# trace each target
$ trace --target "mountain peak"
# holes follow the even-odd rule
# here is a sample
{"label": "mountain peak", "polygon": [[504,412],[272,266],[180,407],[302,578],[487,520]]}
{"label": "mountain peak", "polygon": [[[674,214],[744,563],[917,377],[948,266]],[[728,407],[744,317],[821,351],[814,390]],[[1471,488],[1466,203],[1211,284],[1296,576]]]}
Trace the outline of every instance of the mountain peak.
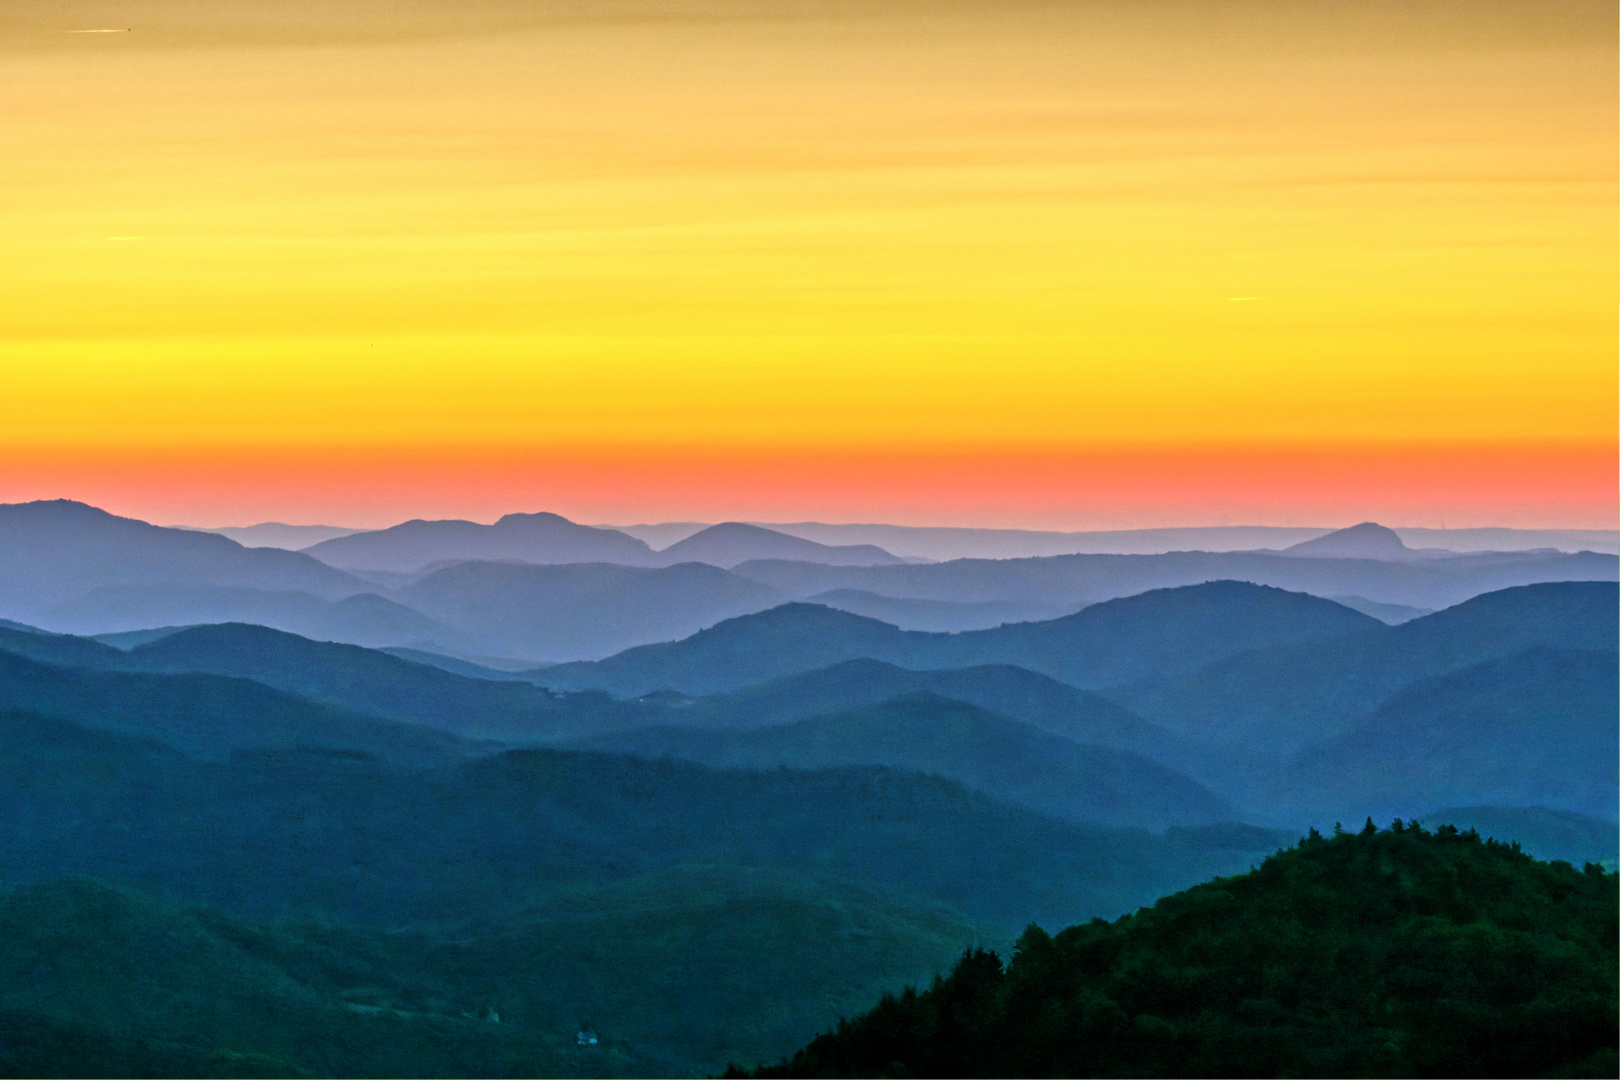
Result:
{"label": "mountain peak", "polygon": [[1407,557],[1411,552],[1395,531],[1373,522],[1366,522],[1285,548],[1289,554],[1312,557],[1389,559]]}
{"label": "mountain peak", "polygon": [[324,541],[302,550],[331,565],[412,573],[439,562],[513,560],[540,565],[583,563],[613,563],[636,566],[651,563],[652,553],[645,543],[619,531],[578,524],[552,512],[505,514],[493,526],[462,520],[430,521],[413,520],[386,529],[356,533]]}

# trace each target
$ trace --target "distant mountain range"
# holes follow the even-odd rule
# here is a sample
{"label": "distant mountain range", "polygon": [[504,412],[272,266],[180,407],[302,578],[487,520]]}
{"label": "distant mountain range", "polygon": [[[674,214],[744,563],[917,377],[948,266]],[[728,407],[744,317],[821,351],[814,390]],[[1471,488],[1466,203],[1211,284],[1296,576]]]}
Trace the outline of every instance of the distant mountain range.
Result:
{"label": "distant mountain range", "polygon": [[[1089,918],[1119,916],[1212,875],[1207,913],[1226,912],[1231,878],[1306,831],[1376,815],[1453,822],[1575,864],[1616,858],[1620,597],[1614,581],[1543,582],[1491,591],[1395,625],[1306,592],[1222,578],[1142,591],[1049,619],[953,633],[921,632],[820,604],[789,602],[748,568],[974,575],[982,565],[838,567],[782,562],[645,566],[463,559],[418,572],[337,570],[299,553],[250,551],[228,541],[44,503],[47,524],[0,561],[41,603],[0,626],[0,896],[0,1070],[26,1074],[718,1074],[729,1060],[772,1060],[906,980],[926,981],[966,945],[1004,944],[1031,921],[1106,936]],[[1454,560],[1395,548],[1373,528],[1313,549],[1264,555],[1273,568],[1423,567]],[[425,640],[376,650],[234,621],[189,623],[235,605],[286,621],[352,618],[351,635],[395,624]],[[87,637],[50,632],[115,600],[171,620]],[[497,658],[527,651],[583,656],[653,631],[672,637],[583,661],[526,668]],[[1273,1020],[1234,990],[1231,1015],[1269,1031]],[[1393,895],[1405,887],[1380,868],[1373,838],[1365,880]],[[853,601],[962,605],[1037,601],[914,600],[867,593]],[[1053,560],[1027,560],[1002,581],[1039,582]],[[273,588],[280,569],[312,590]],[[198,551],[200,581],[183,576]]]}
{"label": "distant mountain range", "polygon": [[605,658],[629,647],[680,638],[729,618],[803,599],[878,618],[908,630],[977,631],[1012,622],[1046,621],[1092,604],[1162,588],[1230,578],[1343,600],[1346,605],[1394,623],[1500,588],[1549,580],[1615,580],[1618,570],[1613,556],[1532,552],[1450,555],[1408,550],[1375,525],[1308,541],[1303,549],[1266,552],[1093,555],[908,564],[878,547],[821,544],[733,522],[698,531],[660,552],[618,531],[582,526],[551,514],[510,515],[490,527],[469,522],[419,522],[327,540],[309,549],[353,569],[330,566],[309,554],[241,546],[221,536],[118,518],[82,504],[58,501],[0,507],[0,618],[83,635],[228,621],[258,623],[312,637],[377,647],[411,648],[504,667]]}
{"label": "distant mountain range", "polygon": [[1136,594],[1151,589],[1191,585],[1218,579],[1240,580],[1321,596],[1351,596],[1377,603],[1437,610],[1486,592],[1518,585],[1565,580],[1616,580],[1620,563],[1612,554],[1537,552],[1456,554],[1388,559],[1303,555],[1298,552],[1186,552],[1157,555],[1077,555],[1005,560],[962,560],[924,565],[840,567],[785,561],[757,561],[738,564],[733,572],[797,600],[833,590],[854,590],[899,599],[976,603],[990,601],[1073,607]]}
{"label": "distant mountain range", "polygon": [[[787,523],[753,522],[763,527],[831,545],[870,543],[905,558],[945,561],[968,558],[1005,559],[1077,554],[1160,554],[1177,551],[1218,552],[1283,549],[1336,531],[1329,528],[1226,526],[1070,532],[865,524]],[[1497,528],[1401,528],[1394,530],[1408,547],[1456,552],[1556,549],[1568,552],[1584,550],[1615,554],[1620,541],[1614,529],[1552,530]],[[660,547],[706,526],[694,523],[632,526],[620,529]]]}
{"label": "distant mountain range", "polygon": [[[749,522],[758,527],[831,546],[873,545],[908,560],[943,561],[964,558],[1023,558],[1070,554],[1154,554],[1193,550],[1216,552],[1264,549],[1278,550],[1334,532],[1329,528],[1229,526],[1070,532],[858,524]],[[1408,547],[1456,552],[1555,549],[1570,552],[1585,550],[1614,554],[1620,545],[1614,530],[1478,528],[1402,528],[1394,530]],[[301,549],[325,539],[369,530],[321,525],[291,525],[273,522],[249,526],[199,529],[227,536],[249,547],[264,546]],[[706,523],[675,522],[645,525],[597,525],[633,536],[659,551],[710,526]]]}
{"label": "distant mountain range", "polygon": [[[219,755],[256,742],[361,750],[413,762],[448,760],[517,745],[579,746],[732,765],[887,765],[943,774],[990,794],[1065,817],[1158,827],[1246,814],[1281,823],[1364,812],[1419,812],[1455,805],[1544,806],[1600,816],[1614,793],[1614,778],[1591,766],[1612,743],[1616,689],[1600,660],[1620,653],[1614,584],[1555,583],[1504,590],[1393,628],[1321,599],[1243,583],[1219,582],[1111,601],[1058,620],[962,634],[924,634],[814,605],[793,604],[723,622],[680,641],[633,649],[610,659],[513,673],[468,666],[463,673],[356,646],[318,642],[255,625],[209,625],[118,637],[127,647],[25,629],[0,629],[0,705],[168,741],[190,753]],[[1003,773],[984,774],[984,744],[1027,763],[1028,792]],[[1182,794],[1201,785],[1215,793],[1203,810]],[[1035,780],[1067,759],[1068,782]],[[1063,752],[1037,748],[1060,739]]]}
{"label": "distant mountain range", "polygon": [[603,563],[643,567],[666,567],[688,562],[702,563],[727,569],[748,560],[779,559],[855,566],[901,564],[902,560],[873,545],[828,546],[755,526],[732,522],[709,526],[657,552],[642,541],[617,530],[580,525],[551,513],[509,514],[489,526],[467,521],[411,521],[383,530],[341,536],[305,547],[304,552],[339,568],[410,573],[438,564],[460,561],[516,561],[540,565]]}

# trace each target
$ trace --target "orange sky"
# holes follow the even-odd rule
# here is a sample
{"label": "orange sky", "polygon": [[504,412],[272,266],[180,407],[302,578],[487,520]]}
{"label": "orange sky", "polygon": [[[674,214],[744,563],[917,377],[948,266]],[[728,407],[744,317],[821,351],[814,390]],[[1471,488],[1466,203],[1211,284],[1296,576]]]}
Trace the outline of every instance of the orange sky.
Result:
{"label": "orange sky", "polygon": [[1210,523],[1613,526],[1617,483],[1615,11],[1602,3],[988,2],[924,0],[435,0],[404,6],[376,0],[12,0],[0,10],[0,297],[0,501],[67,495],[154,520],[228,524],[269,518],[363,524],[549,508],[583,520],[852,519],[1073,528]]}

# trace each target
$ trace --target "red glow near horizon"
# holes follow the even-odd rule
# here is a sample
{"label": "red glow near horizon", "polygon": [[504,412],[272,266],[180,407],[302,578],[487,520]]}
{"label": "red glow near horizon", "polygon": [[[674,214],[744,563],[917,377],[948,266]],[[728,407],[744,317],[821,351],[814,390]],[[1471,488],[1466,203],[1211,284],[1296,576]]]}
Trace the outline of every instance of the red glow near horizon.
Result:
{"label": "red glow near horizon", "polygon": [[522,449],[231,451],[130,451],[114,461],[99,455],[11,454],[0,482],[0,502],[69,497],[149,521],[215,526],[272,520],[378,528],[414,517],[492,520],[507,512],[549,510],[580,521],[626,524],[668,520],[880,521],[901,524],[1080,530],[1233,524],[1336,526],[1367,520],[1412,527],[1614,528],[1618,469],[1613,446],[1563,444],[1530,446],[1154,447],[970,453],[772,452],[744,455],[697,450],[569,451]]}

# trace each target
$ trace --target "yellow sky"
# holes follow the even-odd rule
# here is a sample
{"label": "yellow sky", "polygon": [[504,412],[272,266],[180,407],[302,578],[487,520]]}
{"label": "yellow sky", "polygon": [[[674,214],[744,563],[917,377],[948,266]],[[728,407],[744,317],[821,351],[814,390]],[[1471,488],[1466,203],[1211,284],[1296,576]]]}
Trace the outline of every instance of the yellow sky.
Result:
{"label": "yellow sky", "polygon": [[1614,6],[1594,3],[830,2],[807,0],[256,2],[10,0],[0,11],[0,376],[0,450],[444,446],[950,449],[1335,442],[1612,443],[1616,436],[1616,43]]}

